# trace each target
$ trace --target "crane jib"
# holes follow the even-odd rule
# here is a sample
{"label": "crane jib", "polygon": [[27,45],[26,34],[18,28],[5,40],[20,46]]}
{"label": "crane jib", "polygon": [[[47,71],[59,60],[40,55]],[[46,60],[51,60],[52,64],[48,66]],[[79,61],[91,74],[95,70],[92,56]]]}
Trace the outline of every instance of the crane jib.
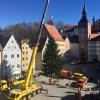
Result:
{"label": "crane jib", "polygon": [[[46,3],[45,7],[42,18],[39,29],[39,34],[36,45],[33,51],[30,63],[27,75],[25,82],[25,84],[24,88],[28,88],[27,87],[31,78],[32,72],[34,69],[35,71],[35,59],[38,48],[38,47],[40,40],[42,32],[44,22],[46,15],[48,7],[50,0],[47,0]],[[33,70],[32,71],[32,69],[33,69]]]}

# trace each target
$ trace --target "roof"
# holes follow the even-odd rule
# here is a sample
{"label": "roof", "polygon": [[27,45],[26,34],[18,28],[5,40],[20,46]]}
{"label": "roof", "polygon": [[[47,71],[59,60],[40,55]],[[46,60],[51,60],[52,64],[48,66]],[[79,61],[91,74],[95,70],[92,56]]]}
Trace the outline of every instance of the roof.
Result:
{"label": "roof", "polygon": [[100,41],[100,33],[93,33],[89,35],[89,40]]}
{"label": "roof", "polygon": [[86,23],[88,23],[87,15],[85,3],[83,9],[82,13],[82,17],[78,23],[79,28],[80,27],[84,27],[82,26],[86,25]]}
{"label": "roof", "polygon": [[65,26],[64,24],[64,29],[69,30],[75,27],[75,25],[71,25],[67,24]]}
{"label": "roof", "polygon": [[62,37],[58,31],[55,26],[47,24],[44,24],[45,27],[49,35],[56,41],[64,41]]}

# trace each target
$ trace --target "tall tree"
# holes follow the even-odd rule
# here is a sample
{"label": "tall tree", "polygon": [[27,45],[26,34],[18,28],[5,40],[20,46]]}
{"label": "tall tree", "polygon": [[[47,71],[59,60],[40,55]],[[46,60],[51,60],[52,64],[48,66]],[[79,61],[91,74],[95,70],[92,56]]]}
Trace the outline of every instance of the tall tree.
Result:
{"label": "tall tree", "polygon": [[2,74],[1,72],[1,78],[6,80],[10,80],[15,78],[13,74],[13,67],[7,60],[3,60],[1,64],[1,70]]}
{"label": "tall tree", "polygon": [[45,75],[52,77],[53,76],[57,78],[58,78],[60,70],[62,69],[62,64],[61,55],[59,54],[59,50],[57,49],[57,45],[53,39],[51,38],[49,38],[48,41],[48,43],[47,43],[45,51],[44,51],[42,63],[43,63],[42,66],[43,64],[43,69],[42,70]]}

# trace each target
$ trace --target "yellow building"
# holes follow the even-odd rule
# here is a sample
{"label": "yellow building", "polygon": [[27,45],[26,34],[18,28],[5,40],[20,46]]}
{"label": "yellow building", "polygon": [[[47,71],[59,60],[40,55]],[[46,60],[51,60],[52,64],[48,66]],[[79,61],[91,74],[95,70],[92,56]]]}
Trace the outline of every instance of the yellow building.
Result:
{"label": "yellow building", "polygon": [[32,50],[29,46],[28,42],[30,41],[27,40],[22,40],[21,44],[22,52],[22,70],[23,72],[27,72],[30,62],[32,54]]}
{"label": "yellow building", "polygon": [[[65,49],[66,45],[66,44],[64,40],[58,31],[55,26],[47,24],[44,24],[44,30],[45,28],[44,34],[48,35],[46,36],[48,37],[49,36],[53,38],[58,47],[57,49],[59,50],[59,55],[60,53],[63,57],[64,52],[65,54],[66,48]],[[47,39],[45,43],[44,47],[42,51],[42,57],[43,59],[43,54],[45,50],[46,46],[48,42],[48,38]],[[43,35],[42,34],[42,36],[43,36]]]}
{"label": "yellow building", "polygon": [[55,41],[55,42],[58,46],[59,54],[63,54],[62,55],[64,54],[66,49],[65,48],[65,41]]}

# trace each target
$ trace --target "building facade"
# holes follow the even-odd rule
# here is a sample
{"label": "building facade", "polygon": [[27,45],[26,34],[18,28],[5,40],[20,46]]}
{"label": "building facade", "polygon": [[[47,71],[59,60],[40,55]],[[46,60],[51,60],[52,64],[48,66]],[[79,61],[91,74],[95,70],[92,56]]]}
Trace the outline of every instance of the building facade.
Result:
{"label": "building facade", "polygon": [[97,36],[95,32],[93,35],[92,33],[90,39],[89,37],[88,46],[88,53],[89,51],[88,56],[88,60],[91,61],[96,61],[94,60],[98,61],[96,60],[100,61],[100,34],[99,32]]}
{"label": "building facade", "polygon": [[22,57],[22,71],[27,72],[27,71],[29,67],[30,62],[32,54],[32,50],[29,46],[29,42],[28,44],[29,40],[22,40],[21,43]]}
{"label": "building facade", "polygon": [[[5,42],[5,45],[3,49],[2,62],[5,61],[8,63],[10,68],[8,68],[9,67],[5,65],[5,64],[1,66],[3,67],[2,70],[2,76],[5,77],[6,77],[9,72],[10,71],[12,72],[10,73],[14,75],[13,76],[17,79],[21,77],[21,51],[18,44],[17,43],[13,35],[8,39],[8,40],[9,41]],[[3,41],[4,39],[7,40],[6,37],[4,37]],[[11,69],[9,70],[7,69]],[[4,44],[4,41],[3,42]]]}
{"label": "building facade", "polygon": [[53,38],[58,47],[59,53],[60,55],[61,53],[62,57],[66,50],[65,47],[65,42],[62,37],[58,31],[55,26],[47,24],[44,25],[45,33],[45,37],[47,34],[47,38],[44,46],[42,52],[42,57],[43,59],[43,54],[45,50],[46,46],[48,42],[49,36]]}
{"label": "building facade", "polygon": [[88,59],[89,61],[93,61],[93,60],[97,59],[97,52],[96,43],[97,45],[96,41],[91,40],[89,41],[88,42]]}
{"label": "building facade", "polygon": [[98,40],[97,43],[97,59],[100,63],[100,40]]}

